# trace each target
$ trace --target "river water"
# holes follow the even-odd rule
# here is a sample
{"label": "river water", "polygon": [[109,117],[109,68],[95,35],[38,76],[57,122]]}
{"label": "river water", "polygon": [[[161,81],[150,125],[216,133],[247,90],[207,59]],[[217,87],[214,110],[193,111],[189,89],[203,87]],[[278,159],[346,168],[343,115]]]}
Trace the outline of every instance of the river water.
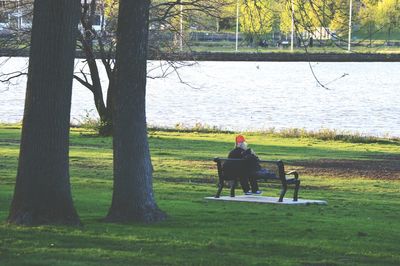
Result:
{"label": "river water", "polygon": [[[149,74],[146,103],[148,124],[166,127],[174,127],[177,123],[190,127],[197,123],[220,128],[240,131],[251,130],[294,128],[303,128],[307,130],[331,129],[377,136],[400,136],[400,63],[319,63],[293,62],[202,62],[180,68],[177,75],[165,62],[150,61],[148,64]],[[0,83],[0,122],[17,122],[22,119],[26,84],[26,77],[22,76],[8,84]],[[95,116],[93,100],[90,91],[74,81],[71,122],[78,122],[87,114]],[[27,58],[12,58],[4,64],[4,58],[0,58],[0,73],[19,71],[27,66]],[[104,85],[107,83],[105,71],[101,70]],[[172,72],[166,78],[158,78],[165,72]],[[313,72],[320,82],[329,89],[319,86]],[[77,70],[83,63],[76,62]]]}

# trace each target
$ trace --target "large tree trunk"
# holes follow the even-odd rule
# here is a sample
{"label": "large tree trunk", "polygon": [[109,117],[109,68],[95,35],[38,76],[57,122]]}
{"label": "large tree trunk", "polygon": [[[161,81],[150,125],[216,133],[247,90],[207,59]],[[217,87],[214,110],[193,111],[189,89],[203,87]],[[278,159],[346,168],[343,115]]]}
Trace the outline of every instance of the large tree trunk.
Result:
{"label": "large tree trunk", "polygon": [[112,203],[106,220],[116,222],[128,222],[132,221],[148,223],[165,219],[165,214],[156,206],[152,186],[152,169],[147,134],[145,106],[146,72],[149,4],[149,0],[121,0],[120,3],[117,34],[116,63],[116,77],[113,95],[113,123],[114,137],[113,141],[114,155],[114,186]]}
{"label": "large tree trunk", "polygon": [[22,225],[55,224],[62,224],[79,225],[80,221],[72,201],[69,178],[69,129],[73,71],[77,29],[80,11],[80,0],[36,0],[34,4],[34,14],[31,43],[29,69],[21,141],[18,170],[14,194],[8,219],[9,222]]}

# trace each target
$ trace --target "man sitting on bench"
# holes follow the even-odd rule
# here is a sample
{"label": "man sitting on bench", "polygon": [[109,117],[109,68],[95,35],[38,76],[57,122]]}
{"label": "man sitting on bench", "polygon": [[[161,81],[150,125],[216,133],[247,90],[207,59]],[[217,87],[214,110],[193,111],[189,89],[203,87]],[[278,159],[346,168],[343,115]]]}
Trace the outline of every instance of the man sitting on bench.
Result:
{"label": "man sitting on bench", "polygon": [[224,165],[224,172],[231,172],[235,175],[240,175],[240,180],[241,186],[246,196],[247,195],[253,195],[251,194],[259,195],[263,192],[259,190],[257,180],[262,178],[271,177],[270,175],[276,175],[263,168],[262,169],[259,163],[259,159],[252,149],[248,148],[247,144],[244,137],[241,135],[236,136],[235,148],[229,153],[228,158],[231,159],[246,159],[245,164],[240,166],[241,169],[234,169],[234,162],[228,160]]}

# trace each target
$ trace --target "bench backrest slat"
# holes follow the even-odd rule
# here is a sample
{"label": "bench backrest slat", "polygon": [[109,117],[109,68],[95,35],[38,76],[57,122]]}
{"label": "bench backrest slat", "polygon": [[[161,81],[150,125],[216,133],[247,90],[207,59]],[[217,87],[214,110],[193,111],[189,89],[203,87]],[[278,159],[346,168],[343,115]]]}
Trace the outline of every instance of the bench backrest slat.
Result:
{"label": "bench backrest slat", "polygon": [[[286,179],[285,175],[284,166],[283,162],[280,160],[276,161],[272,160],[260,160],[259,162],[261,167],[264,168],[268,169],[270,171],[274,172],[277,177],[279,177],[279,179],[282,183],[286,183]],[[223,169],[223,165],[227,162],[230,162],[235,164],[238,169],[247,161],[245,159],[241,159],[219,158],[214,158],[214,162],[216,162],[217,163],[218,171],[219,178],[224,180],[228,180],[232,178],[240,178],[243,174],[239,172],[238,170],[236,175],[232,177],[228,177],[224,175]]]}

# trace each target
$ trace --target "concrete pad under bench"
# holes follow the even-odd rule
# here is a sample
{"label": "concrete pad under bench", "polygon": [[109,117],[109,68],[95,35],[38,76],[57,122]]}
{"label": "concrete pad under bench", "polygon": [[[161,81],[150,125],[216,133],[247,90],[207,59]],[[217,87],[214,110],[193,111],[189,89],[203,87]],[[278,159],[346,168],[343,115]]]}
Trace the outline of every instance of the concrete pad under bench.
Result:
{"label": "concrete pad under bench", "polygon": [[227,196],[221,196],[220,198],[210,197],[205,197],[205,199],[209,200],[226,201],[247,202],[261,203],[270,204],[276,204],[297,205],[307,205],[311,204],[326,205],[327,201],[319,200],[298,199],[298,201],[293,201],[293,199],[289,198],[285,198],[284,197],[283,202],[278,202],[278,197],[255,196],[252,195],[241,195],[233,197]]}

